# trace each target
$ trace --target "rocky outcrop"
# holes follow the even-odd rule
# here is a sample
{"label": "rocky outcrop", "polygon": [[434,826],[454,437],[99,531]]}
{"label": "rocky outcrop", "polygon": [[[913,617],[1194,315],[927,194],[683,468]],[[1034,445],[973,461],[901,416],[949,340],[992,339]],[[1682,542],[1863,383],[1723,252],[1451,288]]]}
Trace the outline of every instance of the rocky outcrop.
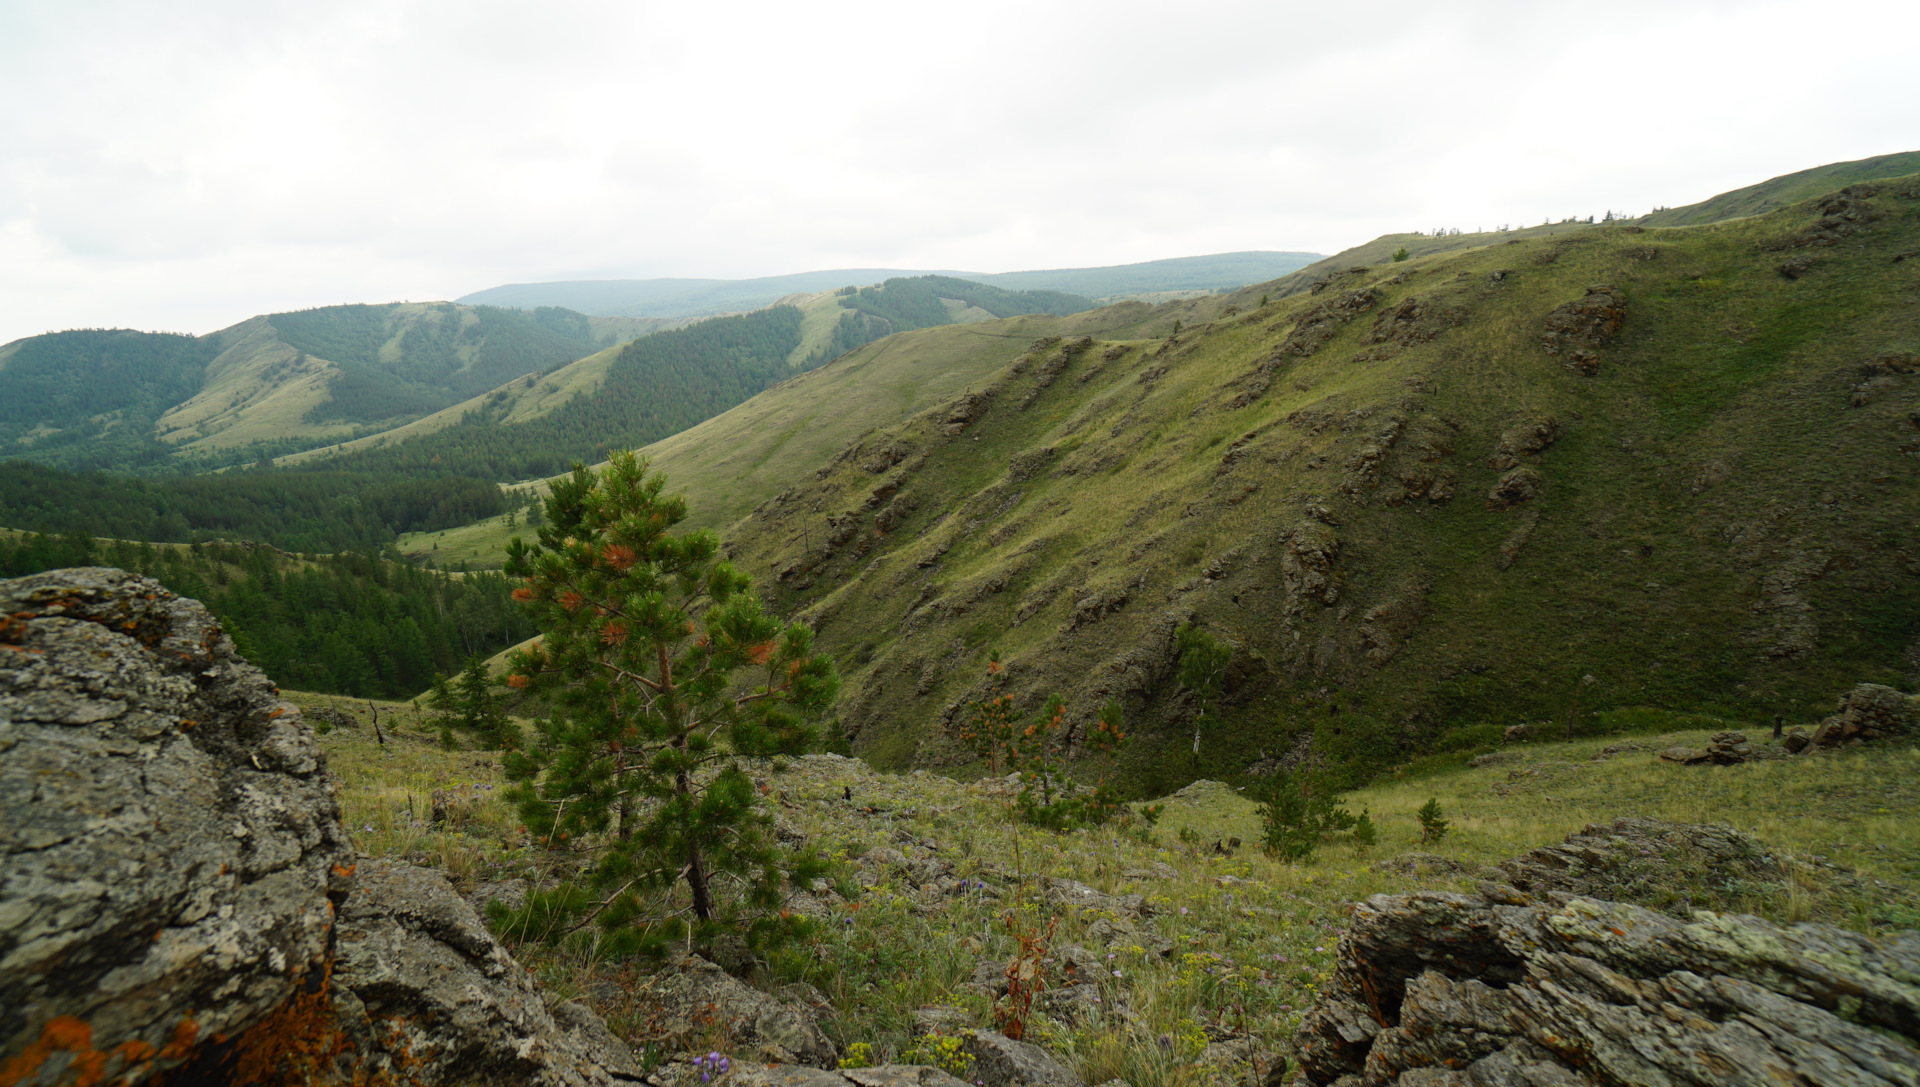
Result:
{"label": "rocky outcrop", "polygon": [[1503,511],[1524,503],[1538,496],[1544,488],[1544,480],[1540,473],[1531,467],[1521,466],[1504,473],[1489,491],[1486,500],[1486,508],[1492,511]]}
{"label": "rocky outcrop", "polygon": [[631,1054],[584,1005],[547,1006],[544,994],[438,872],[353,856],[323,758],[299,712],[241,657],[204,607],[122,570],[60,570],[0,584],[0,926],[0,1079],[10,1085],[149,1081],[284,1084],[316,1081],[598,1087],[637,1074]]}
{"label": "rocky outcrop", "polygon": [[1685,884],[1704,880],[1722,886],[1784,882],[1788,873],[1783,860],[1755,839],[1725,826],[1670,823],[1653,819],[1627,818],[1608,824],[1590,824],[1558,845],[1545,846],[1492,867],[1482,875],[1538,898],[1554,894],[1577,895],[1636,903],[1690,916]]}
{"label": "rocky outcrop", "polygon": [[1335,979],[1303,1021],[1297,1042],[1305,1082],[1315,1085],[1605,1085],[1653,1083],[1704,1087],[1734,1084],[1910,1085],[1920,1083],[1920,933],[1878,940],[1817,923],[1782,927],[1755,917],[1701,911],[1686,920],[1635,905],[1549,891],[1543,902],[1514,887],[1486,882],[1478,895],[1435,892],[1373,897],[1355,907]]}
{"label": "rocky outcrop", "polygon": [[1339,585],[1332,578],[1332,569],[1339,552],[1340,540],[1331,527],[1312,519],[1302,518],[1286,537],[1281,563],[1282,582],[1289,603],[1312,600],[1331,606],[1338,598]]}
{"label": "rocky outcrop", "polygon": [[1522,458],[1538,455],[1553,444],[1560,435],[1559,422],[1553,416],[1540,416],[1519,421],[1503,431],[1487,466],[1500,471],[1506,471],[1523,464]]}
{"label": "rocky outcrop", "polygon": [[1748,741],[1744,732],[1728,730],[1714,733],[1705,747],[1695,748],[1684,745],[1673,746],[1662,751],[1659,756],[1662,760],[1689,765],[1703,764],[1730,765],[1747,761],[1756,757],[1758,753]]}
{"label": "rocky outcrop", "polygon": [[1371,309],[1378,300],[1378,293],[1369,287],[1343,292],[1301,312],[1285,340],[1274,352],[1275,358],[1290,357],[1305,358],[1315,353],[1338,333],[1340,329],[1355,318]]}
{"label": "rocky outcrop", "polygon": [[1820,722],[1809,738],[1811,747],[1835,747],[1851,743],[1890,738],[1913,731],[1916,716],[1914,708],[1908,699],[1892,688],[1877,684],[1863,683],[1839,698],[1838,713]]}
{"label": "rocky outcrop", "polygon": [[1354,361],[1373,361],[1393,357],[1409,347],[1430,342],[1443,332],[1464,323],[1468,314],[1464,309],[1410,296],[1400,303],[1381,312],[1368,332],[1361,337],[1363,344],[1378,345],[1356,355]]}
{"label": "rocky outcrop", "polygon": [[1588,288],[1583,298],[1565,304],[1554,310],[1545,321],[1542,342],[1548,354],[1576,373],[1590,376],[1598,371],[1600,360],[1597,349],[1608,343],[1617,334],[1626,316],[1626,296],[1617,286],[1597,285]]}
{"label": "rocky outcrop", "polygon": [[986,1087],[1081,1087],[1081,1080],[1044,1049],[1030,1043],[1015,1040],[991,1031],[969,1030],[962,1033],[963,1051],[974,1061],[968,1074]]}
{"label": "rocky outcrop", "polygon": [[353,859],[321,755],[294,705],[281,701],[268,679],[238,656],[211,613],[153,581],[116,570],[82,567],[0,582],[0,966],[0,1045],[15,1083],[61,1083],[86,1077],[136,1082],[194,1059],[211,1038],[240,1034],[324,972],[334,904],[345,897]]}
{"label": "rocky outcrop", "polygon": [[1816,206],[1820,217],[1814,224],[1766,246],[1770,251],[1808,247],[1834,247],[1846,239],[1871,231],[1871,223],[1881,219],[1881,214],[1869,201],[1878,194],[1878,186],[1863,183],[1849,186],[1821,198]]}
{"label": "rocky outcrop", "polygon": [[442,873],[387,860],[362,860],[355,871],[353,889],[339,915],[330,991],[332,1010],[355,1067],[375,1081],[463,1084],[593,1085],[640,1077],[631,1053],[584,1004],[566,1003],[549,1010],[540,987],[489,931],[474,908],[456,894]]}
{"label": "rocky outcrop", "polygon": [[688,955],[673,963],[649,980],[644,991],[635,994],[643,1022],[642,1033],[675,1048],[688,1047],[716,1035],[728,1041],[728,1054],[771,1063],[805,1065],[830,1070],[838,1063],[836,1050],[809,1015],[774,997],[746,985],[710,961]]}
{"label": "rocky outcrop", "polygon": [[[824,1070],[802,1065],[765,1065],[737,1062],[730,1069],[724,1080],[727,1087],[968,1087],[967,1083],[939,1069],[925,1066],[885,1065],[863,1068]],[[689,1064],[685,1069],[656,1073],[648,1077],[647,1082],[658,1087],[668,1087],[689,1081],[695,1072]]]}

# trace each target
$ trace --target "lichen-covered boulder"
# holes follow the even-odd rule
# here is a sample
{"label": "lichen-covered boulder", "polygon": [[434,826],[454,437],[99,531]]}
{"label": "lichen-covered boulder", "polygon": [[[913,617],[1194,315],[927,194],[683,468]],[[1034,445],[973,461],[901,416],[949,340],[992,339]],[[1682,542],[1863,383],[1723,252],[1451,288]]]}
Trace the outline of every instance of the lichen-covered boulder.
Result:
{"label": "lichen-covered boulder", "polygon": [[361,1078],[390,1082],[543,1087],[585,1087],[641,1077],[640,1070],[627,1046],[611,1035],[599,1017],[579,1003],[565,1003],[549,1009],[542,990],[438,871],[386,860],[361,860],[355,875],[355,889],[340,912],[330,993],[338,1035],[351,1049],[351,1063]]}
{"label": "lichen-covered boulder", "polygon": [[322,756],[294,706],[280,700],[270,680],[238,656],[210,612],[153,581],[117,570],[80,567],[0,582],[0,1059],[11,1085],[140,1079],[190,1059],[212,1038],[239,1033],[323,972],[335,904],[344,897],[353,858]]}
{"label": "lichen-covered boulder", "polygon": [[1701,1087],[1801,1083],[1840,1087],[1920,1084],[1920,933],[1877,940],[1822,924],[1776,925],[1752,916],[1696,911],[1690,921],[1631,904],[1553,893],[1541,902],[1510,886],[1487,883],[1477,895],[1431,892],[1371,898],[1355,907],[1336,978],[1303,1021],[1296,1043],[1306,1083],[1349,1087],[1535,1084],[1600,1085],[1653,1083]]}
{"label": "lichen-covered boulder", "polygon": [[584,1005],[549,1005],[545,995],[439,872],[354,856],[324,760],[300,715],[234,648],[204,607],[124,571],[88,567],[0,582],[0,1085],[166,1082],[277,1085],[335,1082],[482,1087],[597,1087],[640,1078],[630,1050]]}
{"label": "lichen-covered boulder", "polygon": [[647,1039],[672,1049],[688,1048],[710,1038],[724,1039],[727,1053],[755,1061],[829,1069],[837,1066],[838,1052],[805,1009],[746,985],[709,960],[686,955],[664,967],[634,996]]}

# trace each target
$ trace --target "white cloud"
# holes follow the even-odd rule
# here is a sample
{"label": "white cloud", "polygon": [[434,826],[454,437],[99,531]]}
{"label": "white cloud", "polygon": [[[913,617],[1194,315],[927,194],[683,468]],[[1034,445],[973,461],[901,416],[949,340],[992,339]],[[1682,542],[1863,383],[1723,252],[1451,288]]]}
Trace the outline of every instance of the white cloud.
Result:
{"label": "white cloud", "polygon": [[1333,251],[1388,231],[1515,222],[1680,203],[1813,164],[1920,147],[1920,69],[1910,62],[1920,14],[1911,4],[1865,3],[1848,8],[1845,39],[1827,36],[1832,10],[1807,0],[1629,3],[1134,3],[831,4],[463,3],[34,3],[0,1],[0,341],[59,327],[110,325],[207,331],[262,311],[346,301],[449,297],[501,282],[587,276],[758,275],[836,266],[948,267],[988,271],[1110,263],[1255,247]]}

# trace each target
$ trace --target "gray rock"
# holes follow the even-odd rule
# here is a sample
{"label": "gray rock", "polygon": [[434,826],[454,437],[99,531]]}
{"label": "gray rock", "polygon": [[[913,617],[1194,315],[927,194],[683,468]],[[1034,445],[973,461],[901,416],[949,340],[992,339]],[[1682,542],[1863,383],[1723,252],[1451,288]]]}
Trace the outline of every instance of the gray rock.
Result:
{"label": "gray rock", "polygon": [[1045,893],[1050,900],[1072,909],[1103,911],[1114,915],[1143,917],[1151,915],[1152,911],[1143,896],[1136,894],[1110,895],[1077,881],[1061,878],[1052,878],[1047,881]]}
{"label": "gray rock", "polygon": [[647,1035],[635,1041],[657,1041],[670,1046],[692,1046],[717,1034],[726,1040],[726,1054],[747,1060],[783,1064],[803,1064],[823,1069],[836,1067],[838,1053],[807,1011],[744,984],[713,963],[695,956],[684,956],[655,975],[643,991],[635,994],[636,1002],[646,1010]]}
{"label": "gray rock", "polygon": [[961,1009],[943,1004],[915,1009],[912,1015],[915,1036],[919,1037],[931,1034],[956,1035],[968,1026],[971,1018]]}
{"label": "gray rock", "polygon": [[592,1085],[640,1075],[630,1052],[584,1005],[568,1004],[551,1013],[538,986],[438,871],[382,860],[362,860],[355,873],[355,886],[339,916],[332,984],[336,1013],[371,1079],[400,1074],[414,1082],[485,1085]]}
{"label": "gray rock", "polygon": [[[737,1060],[724,1080],[715,1087],[859,1087],[970,1087],[965,1083],[939,1068],[893,1064],[857,1069],[824,1070],[802,1065],[769,1066]],[[648,1081],[666,1087],[678,1082],[678,1077],[654,1075]]]}
{"label": "gray rock", "polygon": [[1668,910],[1683,918],[1691,915],[1687,895],[1711,886],[1784,882],[1789,874],[1782,859],[1753,838],[1726,826],[1671,823],[1630,817],[1607,824],[1589,824],[1562,844],[1543,847],[1495,866],[1491,876],[1537,899],[1558,893],[1625,901]]}
{"label": "gray rock", "polygon": [[[153,581],[116,570],[80,567],[0,582],[0,1053],[13,1057],[77,1022],[91,1050],[105,1057],[98,1076],[137,1082],[201,1056],[200,1040],[241,1034],[324,970],[330,921],[353,859],[323,759],[296,707],[280,700],[269,679],[237,655],[210,612]],[[19,1080],[28,1083],[68,1080],[82,1054],[58,1047]]]}
{"label": "gray rock", "polygon": [[1862,683],[1839,699],[1838,713],[1817,725],[1810,737],[1810,746],[1815,748],[1840,746],[1844,744],[1889,738],[1905,734],[1913,730],[1916,714],[1910,701],[1894,689],[1882,685]]}
{"label": "gray rock", "polygon": [[175,1081],[387,1082],[598,1087],[638,1075],[631,1054],[590,1009],[571,1003],[548,1011],[543,994],[439,873],[390,861],[354,860],[322,756],[301,716],[259,671],[238,657],[209,612],[148,580],[114,570],[78,568],[0,583],[0,882],[0,1033],[10,1084]]}
{"label": "gray rock", "polygon": [[[744,1062],[736,1062],[724,1080],[728,1087],[848,1087],[850,1081],[838,1072],[819,1069],[804,1065],[783,1065],[767,1066]],[[682,1077],[656,1074],[648,1078],[649,1083],[666,1087],[679,1083]]]}
{"label": "gray rock", "polygon": [[521,877],[505,880],[478,884],[471,893],[466,896],[468,903],[484,918],[488,904],[499,900],[507,909],[518,910],[525,907],[529,891],[529,882]]}
{"label": "gray rock", "polygon": [[845,1079],[860,1087],[969,1087],[966,1083],[941,1069],[927,1066],[889,1064],[870,1068],[847,1069],[840,1072]]}
{"label": "gray rock", "polygon": [[964,1050],[975,1060],[970,1075],[984,1087],[1082,1087],[1080,1078],[1044,1049],[1030,1043],[1013,1040],[993,1031],[973,1030],[965,1034]]}
{"label": "gray rock", "polygon": [[1783,927],[1749,916],[1701,912],[1690,922],[1630,904],[1556,894],[1546,904],[1513,905],[1497,897],[1425,892],[1404,896],[1376,896],[1355,907],[1335,979],[1304,1020],[1297,1041],[1306,1084],[1362,1087],[1390,1084],[1779,1084],[1920,1085],[1920,933],[1875,940],[1818,923]]}

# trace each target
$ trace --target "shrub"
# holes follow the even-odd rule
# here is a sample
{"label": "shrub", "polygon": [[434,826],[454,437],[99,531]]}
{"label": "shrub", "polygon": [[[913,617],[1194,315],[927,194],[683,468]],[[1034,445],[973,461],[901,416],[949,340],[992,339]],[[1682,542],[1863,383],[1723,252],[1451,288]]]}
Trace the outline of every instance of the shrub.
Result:
{"label": "shrub", "polygon": [[1401,247],[1393,253],[1391,258],[1393,262],[1402,262],[1410,258],[1410,251],[1405,247]]}

